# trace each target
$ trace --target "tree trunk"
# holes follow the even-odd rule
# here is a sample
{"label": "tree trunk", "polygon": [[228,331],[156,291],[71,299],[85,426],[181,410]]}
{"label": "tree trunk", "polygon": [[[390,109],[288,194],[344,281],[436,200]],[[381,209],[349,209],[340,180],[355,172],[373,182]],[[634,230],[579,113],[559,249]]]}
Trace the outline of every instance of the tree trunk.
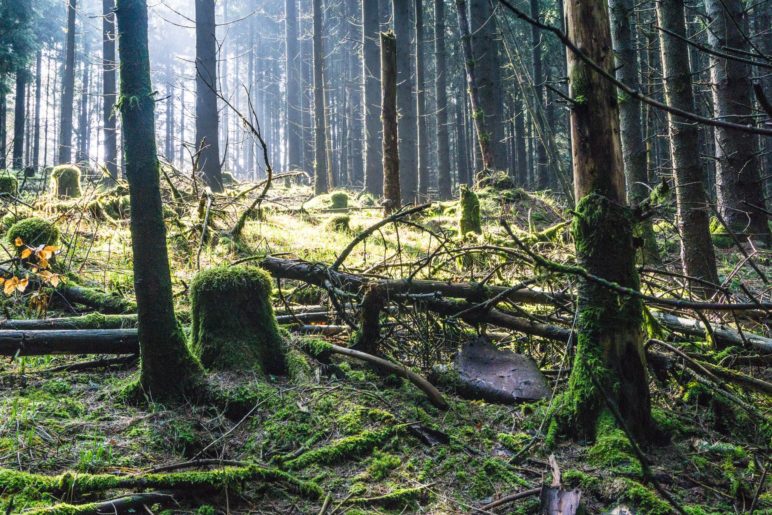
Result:
{"label": "tree trunk", "polygon": [[6,132],[7,118],[7,110],[6,95],[4,91],[0,89],[0,169],[5,169],[7,165],[6,159],[7,151],[7,136]]}
{"label": "tree trunk", "polygon": [[175,319],[169,263],[166,242],[166,230],[163,218],[155,135],[154,94],[150,79],[148,44],[147,0],[118,0],[116,13],[119,32],[121,98],[133,100],[120,103],[123,124],[126,171],[130,191],[131,221],[134,278],[137,302],[141,361],[140,383],[142,388],[156,399],[181,399],[199,386],[202,373],[200,365],[190,354],[180,327]]}
{"label": "tree trunk", "polygon": [[[531,25],[531,35],[534,91],[536,98],[536,109],[540,110],[545,108],[545,98],[544,77],[542,63],[542,48],[541,31],[538,27]],[[535,130],[532,133],[536,136],[534,141],[535,149],[535,154],[533,166],[533,185],[535,189],[541,190],[549,188],[549,171],[547,151],[544,140],[545,134]],[[530,0],[530,13],[532,18],[539,20],[540,16],[538,0]],[[534,113],[530,118],[535,125],[540,118]]]}
{"label": "tree trunk", "polygon": [[116,100],[116,57],[115,40],[116,36],[115,29],[115,16],[113,12],[115,5],[115,0],[103,0],[102,35],[103,41],[102,45],[103,105],[102,116],[103,120],[104,154],[104,164],[110,178],[105,182],[114,183],[118,178],[118,165],[116,119],[113,112]]}
{"label": "tree trunk", "polygon": [[90,93],[89,89],[90,77],[89,62],[89,39],[84,34],[83,42],[81,86],[81,90],[78,121],[78,134],[77,143],[76,161],[88,167],[88,149],[90,134],[90,127],[88,122],[89,108],[89,97]]}
{"label": "tree trunk", "polygon": [[394,31],[397,47],[397,99],[399,114],[398,120],[399,130],[400,188],[403,203],[407,204],[412,203],[416,200],[418,181],[417,128],[417,119],[416,115],[417,103],[414,95],[415,89],[415,82],[412,73],[412,64],[415,60],[411,57],[413,45],[413,39],[411,18],[413,13],[411,8],[413,0],[393,0],[393,17]]}
{"label": "tree trunk", "polygon": [[383,125],[382,131],[383,135],[383,187],[385,212],[388,214],[399,209],[401,204],[400,186],[400,167],[398,137],[397,104],[397,59],[396,38],[393,32],[389,32],[380,34],[381,48],[381,67],[382,112],[381,116]]}
{"label": "tree trunk", "polygon": [[364,102],[363,111],[365,118],[364,150],[365,168],[364,173],[365,191],[379,197],[383,192],[383,172],[381,168],[381,149],[380,134],[381,128],[378,122],[380,85],[379,80],[380,71],[379,50],[379,7],[377,1],[367,0],[361,0],[361,6],[363,26],[362,38],[363,50],[363,60]]}
{"label": "tree trunk", "polygon": [[323,49],[322,30],[323,12],[322,0],[313,0],[313,69],[314,91],[314,122],[315,126],[314,135],[315,144],[314,159],[314,188],[317,195],[325,193],[330,189],[327,150],[327,128],[325,112],[324,76],[323,71]]}
{"label": "tree trunk", "polygon": [[[639,287],[632,236],[632,211],[625,206],[625,188],[616,89],[574,54],[568,53],[568,68],[571,98],[577,99],[571,114],[572,151],[576,206],[573,226],[578,262],[590,273],[635,290]],[[637,438],[651,438],[652,423],[645,356],[643,351],[642,304],[639,298],[620,295],[597,283],[584,280],[579,285],[577,346],[568,388],[558,406],[562,406],[551,430],[580,439],[594,439],[599,420],[615,422],[610,412],[618,410],[627,426]],[[566,21],[568,36],[591,59],[613,74],[614,67],[609,22],[605,0],[586,2],[569,0],[566,5]]]}
{"label": "tree trunk", "polygon": [[15,109],[14,110],[14,132],[12,156],[12,167],[18,170],[23,168],[24,133],[26,116],[25,108],[26,106],[26,96],[28,73],[27,68],[19,68],[16,73]]}
{"label": "tree trunk", "polygon": [[75,31],[77,0],[69,0],[67,7],[68,14],[64,70],[62,76],[62,89],[59,134],[59,142],[57,164],[69,164],[72,160],[72,142],[74,87],[75,77],[74,73],[75,59]]}
{"label": "tree trunk", "polygon": [[423,0],[415,0],[416,63],[416,113],[418,128],[417,148],[418,152],[418,196],[421,203],[428,198],[429,180],[429,147],[426,117],[425,72],[424,55],[424,43],[425,39],[423,17]]}
{"label": "tree trunk", "polygon": [[463,102],[457,98],[455,104],[455,117],[456,139],[457,179],[459,184],[470,185],[470,173],[468,163],[468,153],[466,139],[463,110]]}
{"label": "tree trunk", "polygon": [[488,126],[489,119],[485,114],[481,102],[481,91],[478,85],[476,70],[476,62],[473,52],[469,25],[467,17],[466,0],[456,0],[459,29],[461,35],[466,74],[468,93],[477,141],[482,159],[482,165],[483,169],[478,172],[484,174],[495,170],[494,156],[491,144],[493,131]]}
{"label": "tree trunk", "polygon": [[195,4],[196,22],[196,146],[203,145],[199,154],[200,169],[208,186],[215,192],[221,192],[223,188],[220,162],[219,139],[219,123],[217,91],[217,48],[215,14],[215,0],[196,0]]}
{"label": "tree trunk", "polygon": [[447,70],[445,40],[445,9],[444,0],[434,0],[434,11],[435,23],[434,27],[435,47],[435,78],[436,118],[437,128],[436,132],[437,144],[437,159],[438,193],[440,199],[445,200],[451,198],[452,182],[450,172],[449,129],[447,93]]}
{"label": "tree trunk", "polygon": [[[716,177],[719,209],[731,229],[767,244],[771,243],[763,184],[759,172],[757,137],[751,133],[718,127],[714,130],[717,173]],[[716,118],[744,125],[754,125],[750,82],[751,70],[748,64],[711,55],[710,64],[714,112]],[[745,9],[741,0],[705,0],[705,6],[710,23],[707,29],[708,41],[713,50],[726,53],[726,49],[750,51],[744,35],[749,33]]]}
{"label": "tree trunk", "polygon": [[42,50],[38,50],[36,56],[35,98],[34,125],[33,136],[32,165],[34,169],[38,169],[40,162],[40,116],[42,96]]}
{"label": "tree trunk", "polygon": [[[677,207],[677,221],[681,237],[681,258],[684,274],[714,284],[719,284],[714,250],[709,231],[709,216],[707,195],[703,185],[706,179],[699,159],[698,130],[696,125],[668,114],[668,122]],[[684,40],[659,31],[661,57],[665,82],[666,101],[669,105],[690,112],[695,112],[691,72],[687,44]],[[662,29],[686,37],[685,13],[683,0],[658,0],[656,4],[657,22]],[[708,296],[716,290],[701,282],[692,281],[689,288]]]}
{"label": "tree trunk", "polygon": [[287,84],[286,88],[287,96],[287,148],[288,170],[302,170],[302,150],[301,129],[302,125],[301,114],[301,102],[299,48],[299,38],[296,0],[285,0],[285,7],[286,76]]}

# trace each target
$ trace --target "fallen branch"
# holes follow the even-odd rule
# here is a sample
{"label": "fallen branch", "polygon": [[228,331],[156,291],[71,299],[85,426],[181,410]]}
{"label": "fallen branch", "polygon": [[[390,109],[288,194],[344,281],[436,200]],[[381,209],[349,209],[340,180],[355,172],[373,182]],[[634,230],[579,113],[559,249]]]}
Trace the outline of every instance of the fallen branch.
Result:
{"label": "fallen branch", "polygon": [[64,330],[32,331],[0,330],[0,356],[25,356],[58,354],[67,355],[92,354],[137,354],[139,350],[138,333],[136,329],[120,329],[98,330]]}
{"label": "fallen branch", "polygon": [[123,513],[143,512],[142,507],[155,505],[168,506],[176,503],[175,499],[171,494],[158,492],[149,492],[130,495],[111,500],[80,505],[75,505],[64,503],[45,508],[39,508],[24,512],[30,515],[47,515],[45,514],[58,515],[64,514],[71,515],[96,515],[112,513],[118,514]]}
{"label": "fallen branch", "polygon": [[481,507],[480,510],[485,511],[489,511],[493,509],[503,505],[508,504],[517,500],[529,497],[539,495],[541,491],[541,487],[527,490],[506,496],[489,503]]}
{"label": "fallen branch", "polygon": [[[747,333],[742,334],[723,325],[712,325],[713,336],[718,343],[729,345],[745,346],[747,342],[755,348],[763,352],[772,353],[772,339],[759,335]],[[656,319],[656,321],[669,330],[676,332],[693,336],[704,337],[706,333],[705,325],[700,321],[693,319],[674,315],[669,313],[658,311],[651,311],[651,315]]]}

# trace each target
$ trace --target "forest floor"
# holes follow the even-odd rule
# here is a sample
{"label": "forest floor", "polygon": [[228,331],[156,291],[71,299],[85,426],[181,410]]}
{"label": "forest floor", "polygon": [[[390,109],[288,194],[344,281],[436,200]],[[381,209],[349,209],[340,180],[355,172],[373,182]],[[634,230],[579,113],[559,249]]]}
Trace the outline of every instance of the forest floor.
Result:
{"label": "forest floor", "polygon": [[[547,415],[571,371],[564,344],[491,327],[486,330],[499,346],[532,356],[546,375],[552,394],[540,402],[502,405],[467,399],[444,389],[450,409],[440,411],[409,381],[377,373],[358,361],[336,358],[334,372],[309,357],[311,373],[301,380],[241,373],[210,373],[210,380],[252,406],[235,414],[220,407],[188,405],[172,408],[150,402],[137,406],[124,400],[123,389],[137,375],[136,363],[68,371],[59,367],[90,361],[95,357],[19,357],[0,361],[0,510],[7,513],[82,513],[72,506],[115,498],[135,489],[105,487],[82,493],[66,487],[76,477],[95,473],[136,479],[173,464],[179,477],[223,463],[236,468],[247,463],[274,468],[315,485],[313,495],[290,484],[225,476],[215,486],[176,492],[173,505],[147,504],[151,512],[196,513],[536,513],[540,505],[538,492],[495,508],[485,506],[513,493],[536,489],[552,480],[551,454],[560,469],[564,489],[577,488],[589,513],[604,513],[623,505],[635,513],[672,513],[675,509],[658,494],[652,480],[664,487],[686,513],[772,512],[770,396],[734,386],[726,386],[752,410],[724,401],[691,377],[674,371],[651,379],[653,414],[670,442],[643,447],[653,472],[647,478],[623,430],[604,430],[595,442],[558,442],[552,447],[545,445]],[[344,269],[380,277],[414,277],[508,285],[530,278],[544,291],[571,292],[576,279],[545,272],[494,249],[513,247],[499,220],[503,216],[540,256],[568,263],[574,257],[569,227],[559,225],[572,216],[561,201],[547,194],[488,188],[478,192],[483,216],[483,234],[457,237],[458,202],[435,203],[409,224],[390,224],[356,247],[346,260]],[[189,323],[188,285],[198,269],[242,261],[249,264],[268,254],[330,264],[357,234],[383,217],[370,198],[348,191],[348,209],[333,209],[331,195],[314,197],[308,187],[279,185],[271,190],[259,218],[251,217],[237,242],[226,234],[249,203],[248,185],[236,185],[206,208],[185,178],[174,176],[177,186],[194,200],[182,201],[166,186],[168,236],[177,312],[183,325]],[[56,223],[64,237],[56,267],[71,280],[129,298],[134,294],[125,191],[106,192],[85,186],[83,198],[70,201],[25,197],[28,207],[6,205],[5,230],[11,219],[34,214]],[[435,365],[450,362],[462,342],[485,330],[415,309],[400,311],[391,318],[382,350],[387,356],[427,375]],[[61,317],[90,312],[85,307],[62,302],[55,294],[31,289],[6,296],[2,305],[7,318]],[[720,274],[732,292],[748,291],[769,302],[770,289],[725,240],[719,251]],[[309,305],[328,305],[331,324],[341,324],[325,291],[284,280],[274,302],[277,312]],[[677,271],[678,241],[665,205],[655,226],[663,260],[656,268]],[[707,338],[661,335],[717,364],[755,352],[736,348],[714,351]],[[643,266],[644,290],[650,294],[679,296],[678,280],[648,273]],[[552,308],[525,306],[515,309],[542,321],[570,326],[571,316]],[[769,382],[772,378],[766,359],[734,369]],[[9,470],[54,476],[62,487],[51,489]],[[770,275],[770,253],[759,249],[752,259],[764,274]],[[744,329],[770,336],[763,320],[746,324]],[[346,330],[326,339],[345,347],[351,334]],[[46,295],[45,309],[36,295]],[[12,244],[3,242],[12,257]]]}

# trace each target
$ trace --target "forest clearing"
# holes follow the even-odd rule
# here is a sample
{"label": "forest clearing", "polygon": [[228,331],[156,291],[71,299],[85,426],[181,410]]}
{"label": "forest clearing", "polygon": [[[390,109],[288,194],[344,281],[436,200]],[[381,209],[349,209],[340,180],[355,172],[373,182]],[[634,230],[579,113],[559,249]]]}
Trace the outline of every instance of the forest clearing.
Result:
{"label": "forest clearing", "polygon": [[656,0],[634,5],[630,0],[270,0],[167,0],[0,0],[0,388],[0,511],[8,514],[257,513],[711,514],[772,512],[772,371],[772,240],[768,197],[772,191],[770,2]]}

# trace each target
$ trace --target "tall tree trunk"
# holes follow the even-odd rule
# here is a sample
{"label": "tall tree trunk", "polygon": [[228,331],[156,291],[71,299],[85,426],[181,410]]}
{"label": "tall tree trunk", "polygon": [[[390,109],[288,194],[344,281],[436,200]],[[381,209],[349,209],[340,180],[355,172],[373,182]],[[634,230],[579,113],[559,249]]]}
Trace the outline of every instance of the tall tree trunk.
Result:
{"label": "tall tree trunk", "polygon": [[445,40],[445,9],[444,0],[434,0],[435,80],[436,116],[437,128],[436,132],[437,144],[437,160],[438,192],[440,199],[445,200],[451,198],[452,184],[450,170],[448,105],[447,98],[447,70]]}
{"label": "tall tree trunk", "polygon": [[[614,87],[573,53],[568,54],[568,70],[571,98],[583,100],[574,105],[571,115],[573,166],[576,204],[573,228],[578,262],[590,273],[626,287],[638,289],[639,283],[635,265],[631,210],[625,206],[625,186],[616,91]],[[615,424],[612,412],[618,410],[626,425],[637,438],[649,439],[653,425],[650,412],[650,398],[643,343],[642,321],[643,305],[637,297],[623,296],[595,282],[584,280],[579,284],[578,321],[578,340],[568,388],[559,404],[562,408],[557,417],[555,430],[580,439],[593,439],[598,425]],[[578,1],[570,0],[566,3],[567,36],[591,59],[612,74],[614,67],[609,22],[605,0]]]}
{"label": "tall tree trunk", "polygon": [[175,318],[171,280],[166,242],[166,230],[163,218],[155,137],[154,94],[150,79],[148,46],[147,7],[146,0],[118,0],[116,9],[121,59],[121,96],[133,100],[121,103],[126,170],[130,193],[133,264],[138,313],[138,327],[141,357],[140,383],[145,392],[158,400],[180,400],[200,386],[202,373],[199,363],[190,354],[182,331]]}
{"label": "tall tree trunk", "polygon": [[16,169],[22,169],[23,165],[24,135],[26,116],[25,110],[26,106],[27,81],[29,72],[26,68],[19,68],[16,73],[16,86],[15,97],[14,120],[14,132],[12,156],[12,166]]}
{"label": "tall tree trunk", "polygon": [[287,84],[286,88],[287,96],[287,148],[288,170],[302,170],[302,148],[301,131],[302,123],[300,110],[302,102],[300,80],[299,37],[297,15],[297,5],[296,0],[285,0],[285,8],[286,76]]}
{"label": "tall tree trunk", "polygon": [[417,125],[415,90],[415,82],[412,72],[412,64],[415,60],[411,57],[413,45],[413,25],[411,21],[413,13],[412,5],[414,0],[393,0],[393,19],[397,48],[397,99],[399,114],[398,122],[399,126],[400,189],[403,203],[412,203],[416,200],[418,182]]}
{"label": "tall tree trunk", "polygon": [[364,126],[364,162],[365,166],[364,173],[365,191],[377,196],[383,194],[383,172],[381,166],[381,146],[380,137],[381,128],[378,120],[380,100],[379,95],[380,90],[379,34],[379,6],[377,1],[367,0],[361,0],[361,5],[363,28],[362,36],[363,54],[362,64],[363,68],[364,94],[363,100]]}
{"label": "tall tree trunk", "polygon": [[322,40],[323,16],[323,10],[322,0],[313,0],[313,64],[314,96],[314,139],[315,143],[314,162],[314,187],[316,195],[326,193],[330,187],[327,148],[327,127],[325,110],[325,90],[323,67],[323,44]]}
{"label": "tall tree trunk", "polygon": [[[759,172],[757,139],[753,134],[716,126],[714,130],[717,173],[717,189],[720,213],[733,230],[766,243],[771,243],[763,184]],[[750,65],[736,60],[730,60],[710,55],[714,117],[745,125],[753,125],[753,114],[750,79],[751,75]],[[705,6],[710,23],[707,30],[709,44],[714,50],[725,53],[726,49],[749,50],[745,35],[748,27],[745,8],[740,0],[705,0]]]}
{"label": "tall tree trunk", "polygon": [[7,135],[6,131],[7,121],[7,110],[6,93],[2,90],[0,90],[0,169],[5,169],[7,165]]}
{"label": "tall tree trunk", "polygon": [[481,103],[481,92],[478,84],[476,70],[476,62],[473,52],[465,0],[456,0],[459,29],[461,35],[465,66],[468,92],[474,126],[482,162],[482,169],[478,172],[483,175],[495,170],[494,156],[491,144],[493,131],[487,124],[492,120],[486,116]]}
{"label": "tall tree trunk", "polygon": [[418,128],[418,137],[417,141],[418,157],[418,195],[422,202],[428,198],[429,179],[429,165],[428,160],[429,148],[426,118],[425,70],[424,57],[424,25],[423,0],[415,0],[416,63],[416,112]]}
{"label": "tall tree trunk", "polygon": [[[531,25],[531,32],[533,72],[534,89],[536,97],[536,103],[535,108],[540,110],[545,108],[545,99],[544,76],[542,62],[542,44],[541,31],[538,27]],[[541,131],[534,130],[533,133],[536,138],[534,142],[535,148],[535,154],[533,166],[534,187],[541,190],[549,187],[550,180],[547,151],[544,139],[546,135]],[[530,0],[530,13],[532,18],[540,20],[539,0]],[[530,118],[535,125],[541,119],[535,112]]]}
{"label": "tall tree trunk", "polygon": [[174,138],[175,134],[174,127],[174,86],[172,82],[172,74],[169,72],[169,82],[167,83],[166,96],[166,116],[165,125],[166,129],[165,146],[165,157],[169,162],[173,162],[174,156]]}
{"label": "tall tree trunk", "polygon": [[519,114],[515,114],[515,122],[514,126],[515,132],[515,152],[517,167],[517,184],[522,187],[526,187],[528,183],[528,167],[525,128],[525,118],[526,116],[525,105],[519,94],[514,103],[520,107]]}
{"label": "tall tree trunk", "polygon": [[67,0],[67,11],[68,15],[64,69],[62,77],[62,88],[59,133],[58,164],[66,164],[72,162],[73,103],[74,99],[75,68],[75,52],[76,14],[77,0]]}
{"label": "tall tree trunk", "polygon": [[468,163],[468,153],[466,141],[463,112],[463,102],[457,98],[455,104],[456,149],[457,173],[458,184],[470,185],[470,173]]}
{"label": "tall tree trunk", "polygon": [[116,38],[115,27],[115,16],[112,11],[115,7],[115,0],[103,0],[102,35],[103,41],[102,45],[103,107],[102,111],[104,139],[104,161],[109,177],[106,182],[113,183],[118,180],[118,164],[116,118],[113,113],[116,99],[116,53],[115,42]]}
{"label": "tall tree trunk", "polygon": [[37,170],[40,164],[40,119],[42,96],[42,50],[38,50],[36,56],[35,98],[34,122],[33,139],[32,162],[33,168]]}
{"label": "tall tree trunk", "polygon": [[200,169],[208,186],[215,192],[223,191],[220,160],[219,141],[219,123],[217,89],[217,48],[215,14],[215,0],[196,0],[195,6],[196,16],[196,146],[203,145],[199,155]]}
{"label": "tall tree trunk", "polygon": [[[709,218],[707,194],[703,185],[706,178],[699,159],[698,130],[696,125],[668,114],[671,156],[674,173],[677,208],[677,221],[681,237],[681,256],[683,271],[687,276],[718,284],[715,254],[709,231]],[[687,42],[660,31],[660,47],[667,104],[690,113],[695,111]],[[656,0],[657,21],[660,27],[686,38],[684,0]],[[690,285],[693,290],[710,295],[716,289],[694,280]]]}
{"label": "tall tree trunk", "polygon": [[83,42],[81,88],[81,95],[79,108],[78,125],[78,131],[76,161],[86,166],[88,165],[88,148],[90,133],[90,129],[88,121],[89,109],[90,82],[89,57],[89,39],[84,33]]}
{"label": "tall tree trunk", "polygon": [[[626,180],[628,201],[632,204],[639,204],[649,197],[647,170],[646,150],[642,132],[640,102],[622,93],[619,110],[620,118],[621,139]],[[638,58],[634,38],[634,6],[632,0],[609,0],[612,40],[615,58],[616,76],[620,81],[637,89],[639,88],[639,73]],[[642,251],[645,262],[659,262],[656,240],[651,223],[648,219],[637,224],[636,230],[643,241]]]}
{"label": "tall tree trunk", "polygon": [[398,137],[397,104],[397,43],[393,31],[380,34],[381,48],[381,82],[382,97],[383,149],[383,180],[384,202],[386,215],[399,209],[401,204],[400,185],[400,167]]}

